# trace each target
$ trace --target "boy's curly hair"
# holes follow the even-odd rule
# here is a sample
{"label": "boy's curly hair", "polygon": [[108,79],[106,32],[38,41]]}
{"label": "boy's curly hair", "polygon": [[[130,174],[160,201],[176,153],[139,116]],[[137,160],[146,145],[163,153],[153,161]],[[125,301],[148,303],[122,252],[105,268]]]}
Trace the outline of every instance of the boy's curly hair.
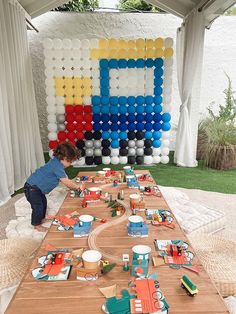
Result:
{"label": "boy's curly hair", "polygon": [[66,143],[59,144],[54,150],[53,156],[54,156],[60,160],[66,159],[67,161],[72,162],[79,158],[80,158],[81,154],[80,152],[75,146],[68,142],[64,142]]}

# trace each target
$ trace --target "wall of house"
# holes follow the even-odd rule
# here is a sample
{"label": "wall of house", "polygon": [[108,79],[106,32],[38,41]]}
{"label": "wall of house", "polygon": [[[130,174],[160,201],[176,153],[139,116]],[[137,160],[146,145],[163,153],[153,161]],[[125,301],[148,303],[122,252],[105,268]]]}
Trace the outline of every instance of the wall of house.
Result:
{"label": "wall of house", "polygon": [[[176,37],[176,29],[181,25],[181,19],[169,14],[155,14],[149,13],[145,14],[111,13],[88,13],[82,14],[53,12],[49,12],[33,20],[35,27],[39,29],[39,33],[29,30],[28,35],[31,53],[36,99],[38,110],[41,136],[44,150],[48,150],[47,127],[47,121],[45,83],[43,45],[44,38],[77,38],[82,39],[89,38],[110,38],[133,39],[139,38]],[[224,95],[222,92],[227,86],[227,80],[224,71],[232,78],[234,87],[236,84],[236,40],[232,30],[236,28],[236,17],[232,16],[223,16],[215,21],[210,29],[206,33],[201,98],[200,111],[202,117],[206,114],[206,108],[213,100],[216,103],[214,108],[216,109],[218,104],[224,102]],[[180,101],[178,93],[177,77],[176,72],[176,64],[174,64],[172,98],[172,122],[171,149],[174,149],[175,135],[178,122]]]}

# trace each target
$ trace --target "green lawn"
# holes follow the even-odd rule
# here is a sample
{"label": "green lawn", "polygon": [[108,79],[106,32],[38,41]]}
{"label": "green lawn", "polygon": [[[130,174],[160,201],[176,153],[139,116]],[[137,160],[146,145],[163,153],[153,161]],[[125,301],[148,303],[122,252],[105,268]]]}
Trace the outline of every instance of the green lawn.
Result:
{"label": "green lawn", "polygon": [[[198,189],[217,192],[235,194],[236,192],[236,169],[232,170],[222,171],[214,170],[206,167],[203,161],[200,161],[198,167],[194,168],[188,168],[178,167],[173,164],[173,154],[171,154],[171,161],[168,165],[159,164],[152,166],[134,166],[134,169],[146,169],[150,171],[155,180],[159,185],[168,186],[179,187],[191,189]],[[100,166],[88,168],[77,168],[69,167],[66,171],[69,178],[74,178],[80,170],[83,171],[94,171],[101,170],[102,168],[108,166],[100,165]],[[112,169],[118,170],[122,169],[123,165],[114,166],[110,165]],[[48,154],[45,154],[45,158],[46,162],[49,159]],[[22,189],[16,192],[18,193],[22,192]]]}

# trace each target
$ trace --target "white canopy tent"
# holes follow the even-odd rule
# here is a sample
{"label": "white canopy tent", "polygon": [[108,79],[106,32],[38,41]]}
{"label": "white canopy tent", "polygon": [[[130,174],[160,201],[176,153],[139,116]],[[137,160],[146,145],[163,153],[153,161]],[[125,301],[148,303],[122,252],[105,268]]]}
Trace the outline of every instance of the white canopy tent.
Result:
{"label": "white canopy tent", "polygon": [[[43,163],[43,155],[40,137],[33,83],[31,64],[27,41],[27,33],[25,19],[30,20],[66,2],[65,0],[0,0],[0,60],[2,70],[0,76],[0,137],[1,141],[0,150],[0,172],[1,176],[0,185],[0,204],[8,200],[11,194],[23,184],[28,175]],[[213,20],[236,2],[236,0],[151,0],[149,2],[168,12],[183,18],[183,24],[178,31],[177,42],[177,55],[179,90],[182,102],[176,145],[175,158],[178,165],[192,167],[196,166],[196,152],[199,97],[194,96],[195,87],[198,81],[202,59],[205,27],[209,27]]]}

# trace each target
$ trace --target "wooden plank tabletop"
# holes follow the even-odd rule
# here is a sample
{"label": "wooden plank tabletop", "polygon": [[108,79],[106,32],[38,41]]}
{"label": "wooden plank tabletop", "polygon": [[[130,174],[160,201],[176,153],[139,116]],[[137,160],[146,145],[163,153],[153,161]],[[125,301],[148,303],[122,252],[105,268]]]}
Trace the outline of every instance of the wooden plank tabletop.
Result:
{"label": "wooden plank tabletop", "polygon": [[[118,287],[117,292],[119,297],[121,289],[129,289],[127,283],[132,278],[129,272],[124,272],[121,265],[116,266],[112,271],[105,275],[101,276],[95,282],[81,281],[76,280],[76,273],[73,268],[68,281],[37,281],[32,278],[31,271],[38,266],[37,261],[38,257],[46,253],[44,248],[47,243],[59,248],[83,248],[88,249],[87,238],[73,238],[73,231],[58,231],[56,226],[52,226],[45,237],[37,254],[29,268],[6,311],[6,314],[47,314],[52,313],[63,314],[67,313],[74,314],[94,314],[103,313],[101,307],[105,299],[97,288],[117,284]],[[153,267],[150,261],[149,272],[156,272],[163,292],[170,307],[169,313],[194,314],[218,314],[229,313],[221,297],[196,256],[194,258],[194,264],[199,266],[200,273],[196,274],[185,269],[171,269],[166,265],[157,267]],[[107,253],[121,256],[125,253],[129,253],[132,259],[132,246],[139,244],[144,244],[152,247],[152,255],[157,255],[153,243],[154,239],[181,239],[189,242],[184,233],[176,221],[176,228],[173,230],[163,226],[157,227],[150,225],[148,238],[132,238],[127,235],[126,226],[127,222],[105,229],[99,236],[97,242],[100,248]],[[75,210],[82,214],[92,214],[109,220],[117,218],[111,218],[110,209],[102,202],[89,204],[87,208],[81,208],[81,199],[77,198],[71,198],[68,194],[59,210],[59,214],[71,213]],[[188,296],[185,291],[181,288],[180,279],[183,274],[188,274],[197,285],[199,290],[198,295],[193,298]],[[163,197],[157,197],[145,196],[146,208],[170,209]],[[128,189],[124,183],[120,188],[107,187],[102,190],[111,192],[115,198],[119,190],[124,188],[125,196],[125,200],[129,202],[129,194],[134,193],[134,189]],[[87,183],[87,186],[98,186],[102,184]],[[93,229],[101,224],[98,222],[93,222]],[[88,172],[80,172],[79,175],[88,175]],[[135,173],[149,173],[141,170]],[[90,172],[91,176],[96,172]]]}

